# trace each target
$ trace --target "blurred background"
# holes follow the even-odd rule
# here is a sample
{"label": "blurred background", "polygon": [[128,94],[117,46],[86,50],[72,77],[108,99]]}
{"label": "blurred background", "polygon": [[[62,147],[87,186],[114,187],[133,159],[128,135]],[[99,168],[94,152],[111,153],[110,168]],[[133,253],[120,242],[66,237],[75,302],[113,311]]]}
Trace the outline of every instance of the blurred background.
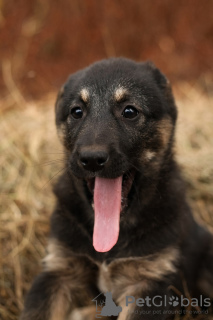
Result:
{"label": "blurred background", "polygon": [[166,74],[172,84],[179,111],[176,148],[177,158],[181,166],[186,183],[188,198],[197,219],[212,230],[213,222],[213,37],[213,0],[154,0],[150,1],[140,0],[60,0],[0,0],[0,174],[0,320],[15,320],[23,305],[23,299],[35,274],[39,272],[40,262],[44,255],[49,227],[48,220],[54,205],[54,198],[51,191],[52,186],[63,169],[63,150],[59,145],[54,126],[54,104],[57,91],[69,74],[97,60],[114,56],[124,56],[138,61],[151,60]]}
{"label": "blurred background", "polygon": [[0,55],[3,65],[3,73],[0,84],[5,95],[10,87],[7,77],[7,69],[10,68],[14,79],[22,93],[29,98],[37,98],[58,87],[66,78],[68,74],[97,60],[112,56],[125,56],[139,61],[146,59],[153,60],[167,75],[172,81],[189,80],[199,80],[204,86],[207,78],[212,80],[213,50],[213,4],[212,0],[201,1],[197,0],[180,1],[162,0],[145,1],[141,0],[127,1],[99,0],[63,0],[59,2],[55,0],[19,0],[17,4],[16,0],[0,0],[0,40],[1,50]]}

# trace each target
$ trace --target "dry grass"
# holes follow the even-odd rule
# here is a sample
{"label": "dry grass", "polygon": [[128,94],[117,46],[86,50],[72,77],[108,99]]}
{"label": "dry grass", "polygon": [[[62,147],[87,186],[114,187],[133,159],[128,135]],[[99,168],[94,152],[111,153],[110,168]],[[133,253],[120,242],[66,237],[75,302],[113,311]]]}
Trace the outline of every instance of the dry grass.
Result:
{"label": "dry grass", "polygon": [[213,95],[202,94],[198,87],[192,87],[187,84],[182,84],[179,88],[178,92],[182,92],[182,99],[177,99],[177,103],[179,111],[179,115],[176,140],[177,142],[177,159],[182,169],[184,177],[187,183],[189,199],[191,206],[193,207],[194,213],[200,222],[204,222],[213,232],[213,137]]}
{"label": "dry grass", "polygon": [[52,177],[58,173],[61,162],[58,159],[62,158],[63,154],[59,145],[54,126],[54,115],[53,100],[51,99],[40,105],[29,104],[25,110],[14,109],[7,113],[1,114],[0,127],[1,144],[0,145],[1,190],[0,213],[0,241],[1,245],[0,268],[0,319],[15,319],[20,308],[22,307],[23,295],[29,287],[32,280],[32,276],[38,271],[40,261],[44,254],[44,248],[48,231],[48,219],[53,207],[54,201],[51,188]]}
{"label": "dry grass", "polygon": [[[30,285],[35,274],[39,271],[40,261],[44,254],[47,234],[49,227],[48,220],[54,204],[54,200],[51,190],[51,185],[63,165],[61,161],[63,153],[56,136],[53,107],[55,99],[51,95],[47,100],[39,103],[28,103],[24,109],[16,108],[0,114],[0,135],[1,139],[0,150],[0,167],[1,173],[0,190],[0,253],[0,319],[5,320],[17,319],[17,315],[23,304],[23,297]],[[187,84],[183,84],[176,88],[179,95],[178,103],[179,109],[179,120],[177,132],[177,156],[187,182],[189,199],[196,216],[211,228],[213,227],[213,106],[213,97],[202,94],[198,88],[192,88]]]}

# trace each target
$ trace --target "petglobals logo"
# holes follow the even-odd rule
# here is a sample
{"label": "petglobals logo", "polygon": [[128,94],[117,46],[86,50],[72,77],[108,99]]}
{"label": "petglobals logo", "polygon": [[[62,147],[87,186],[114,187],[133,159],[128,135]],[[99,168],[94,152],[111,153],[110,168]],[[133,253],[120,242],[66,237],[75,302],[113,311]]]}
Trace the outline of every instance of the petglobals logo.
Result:
{"label": "petglobals logo", "polygon": [[102,318],[102,316],[108,316],[106,317],[114,316],[118,316],[121,311],[122,311],[122,307],[121,306],[117,306],[115,302],[113,301],[111,292],[107,292],[105,293],[101,293],[92,300],[92,301],[96,303],[96,318]]}
{"label": "petglobals logo", "polygon": [[189,299],[185,297],[182,294],[180,297],[176,296],[172,296],[170,297],[166,295],[163,296],[157,295],[151,298],[148,295],[144,298],[137,298],[137,299],[133,296],[126,296],[126,305],[127,307],[134,303],[139,307],[144,307],[142,306],[151,307],[153,306],[158,307],[165,307],[169,305],[175,307],[179,306],[182,307],[189,307],[187,306],[196,307],[203,307],[207,308],[211,306],[211,302],[210,298],[204,298],[201,294],[199,298],[193,298]]}
{"label": "petglobals logo", "polygon": [[[148,314],[183,314],[190,313],[195,315],[203,313],[208,314],[208,308],[211,306],[211,302],[210,298],[205,298],[201,295],[197,298],[192,298],[190,299],[183,296],[184,295],[178,296],[174,295],[170,296],[165,295],[161,296],[157,295],[152,297],[147,296],[143,298],[137,298],[133,296],[125,296],[125,304],[123,308],[128,309],[126,311],[130,313],[144,314],[145,311],[147,315]],[[96,303],[96,318],[101,318],[105,316],[107,317],[112,316],[117,316],[122,312],[122,307],[118,305],[113,300],[111,291],[105,293],[101,293],[96,297],[92,301]],[[203,306],[206,309],[202,310]]]}
{"label": "petglobals logo", "polygon": [[169,302],[168,303],[174,307],[178,306],[179,304],[179,298],[174,296],[170,297],[169,298]]}

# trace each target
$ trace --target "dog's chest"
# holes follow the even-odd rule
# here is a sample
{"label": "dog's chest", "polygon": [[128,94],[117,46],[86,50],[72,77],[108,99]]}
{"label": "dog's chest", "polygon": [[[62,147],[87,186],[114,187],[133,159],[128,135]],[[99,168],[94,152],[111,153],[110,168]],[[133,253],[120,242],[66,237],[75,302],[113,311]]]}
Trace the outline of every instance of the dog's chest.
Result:
{"label": "dog's chest", "polygon": [[104,263],[101,264],[99,270],[98,285],[100,292],[111,292],[114,298],[124,294],[124,292],[129,295],[130,294],[137,294],[137,292],[146,290],[152,283],[154,281],[162,280],[166,276],[177,271],[175,265],[177,261],[178,257],[178,250],[174,248],[167,248],[159,253],[147,256],[148,257],[138,257],[120,258],[115,260],[108,264]]}

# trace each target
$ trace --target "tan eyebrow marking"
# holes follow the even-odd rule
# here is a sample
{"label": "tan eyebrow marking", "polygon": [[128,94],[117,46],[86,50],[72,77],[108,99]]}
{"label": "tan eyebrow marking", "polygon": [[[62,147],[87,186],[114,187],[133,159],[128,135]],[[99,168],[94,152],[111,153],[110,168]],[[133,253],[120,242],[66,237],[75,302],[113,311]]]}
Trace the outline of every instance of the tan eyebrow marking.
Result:
{"label": "tan eyebrow marking", "polygon": [[85,88],[84,88],[80,91],[80,95],[82,99],[85,103],[88,102],[89,98],[89,91]]}
{"label": "tan eyebrow marking", "polygon": [[114,97],[117,102],[121,101],[125,96],[127,92],[127,88],[126,90],[124,87],[120,87],[115,90]]}

